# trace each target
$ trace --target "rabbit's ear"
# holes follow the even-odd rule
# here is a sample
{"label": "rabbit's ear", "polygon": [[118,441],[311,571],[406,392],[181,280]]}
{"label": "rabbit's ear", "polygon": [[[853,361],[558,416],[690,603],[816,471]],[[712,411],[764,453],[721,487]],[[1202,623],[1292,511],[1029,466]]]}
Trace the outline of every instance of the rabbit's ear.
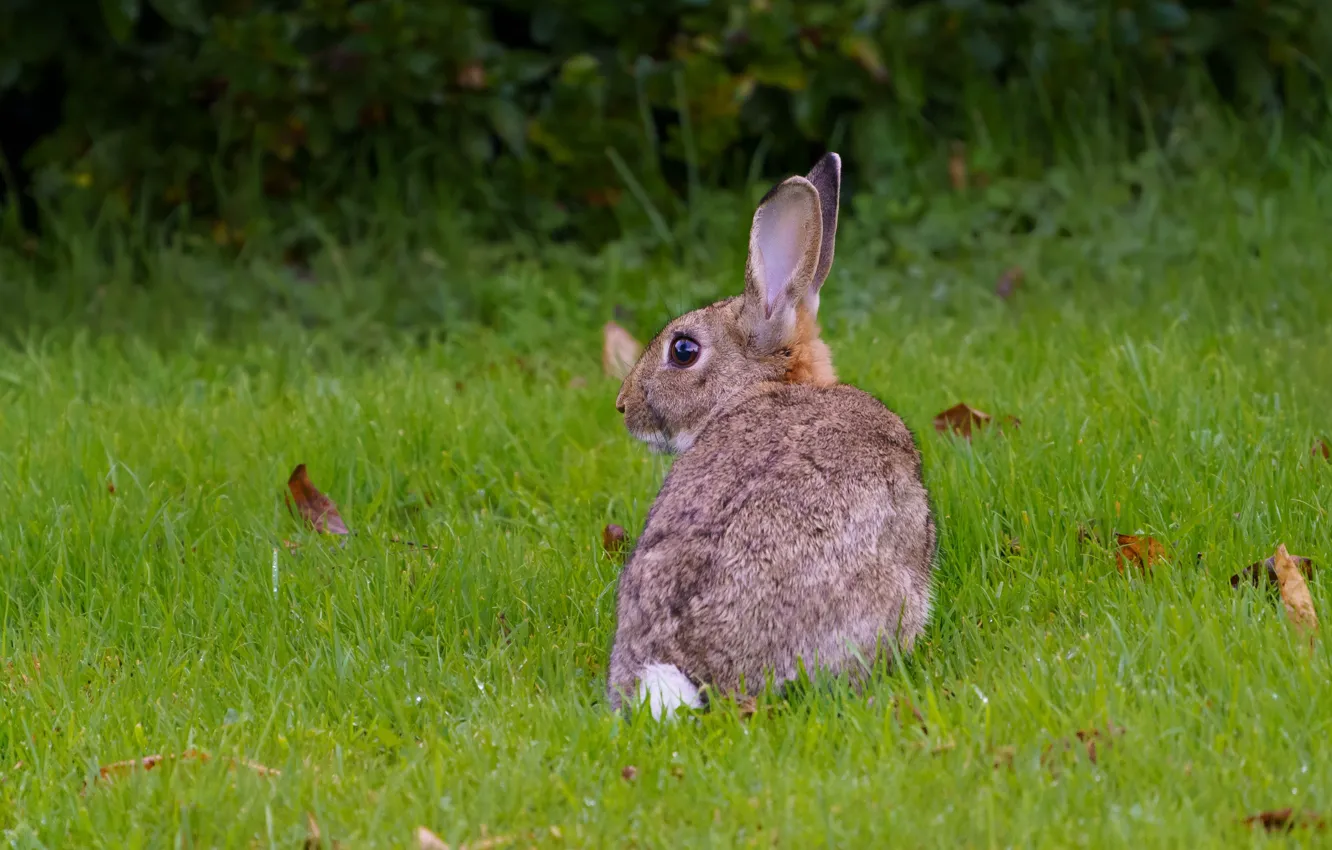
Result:
{"label": "rabbit's ear", "polygon": [[813,279],[811,293],[816,295],[828,276],[833,261],[839,209],[841,176],[841,158],[834,152],[829,152],[815,165],[806,178],[818,192],[822,225],[817,267]]}
{"label": "rabbit's ear", "polygon": [[745,293],[746,306],[766,322],[780,317],[782,326],[794,317],[794,308],[811,290],[819,263],[822,228],[819,191],[804,177],[791,177],[774,187],[761,202],[754,216],[750,234]]}

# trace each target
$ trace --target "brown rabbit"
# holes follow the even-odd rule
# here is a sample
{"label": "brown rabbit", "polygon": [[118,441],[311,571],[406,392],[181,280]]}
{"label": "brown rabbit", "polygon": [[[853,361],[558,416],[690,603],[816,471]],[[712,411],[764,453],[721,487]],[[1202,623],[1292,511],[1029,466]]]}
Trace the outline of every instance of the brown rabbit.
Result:
{"label": "brown rabbit", "polygon": [[679,453],[649,513],[645,529],[620,577],[608,687],[611,704],[646,698],[655,717],[684,705],[701,707],[700,685],[739,695],[763,686],[768,674],[778,688],[798,675],[798,665],[859,679],[867,662],[896,647],[907,653],[929,619],[936,536],[916,443],[901,420],[871,395],[837,381],[816,321],[819,291],[832,265],[840,189],[840,158],[829,152],[808,175],[780,182],[760,203],[752,223],[744,293],[680,316],[652,340],[622,385],[616,404],[631,434],[660,451]]}

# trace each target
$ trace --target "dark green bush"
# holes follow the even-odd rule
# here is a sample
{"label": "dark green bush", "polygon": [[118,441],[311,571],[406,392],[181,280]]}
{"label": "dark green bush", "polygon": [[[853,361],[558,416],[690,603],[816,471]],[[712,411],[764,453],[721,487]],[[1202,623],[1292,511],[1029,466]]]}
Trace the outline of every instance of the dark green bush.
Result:
{"label": "dark green bush", "polygon": [[886,173],[913,144],[998,131],[1028,141],[1100,108],[1115,111],[1144,134],[1156,129],[1202,86],[1241,109],[1317,115],[1326,105],[1325,72],[1332,64],[1332,5],[1320,0],[1005,0],[741,0],[102,0],[95,10],[69,0],[11,0],[0,12],[0,94],[11,100],[53,78],[61,109],[39,141],[0,174],[32,173],[32,194],[45,204],[107,206],[210,225],[219,242],[234,241],[258,205],[289,199],[333,209],[356,173],[426,174],[454,190],[457,202],[492,232],[527,230],[601,238],[626,224],[671,218],[699,186],[730,185],[806,166],[826,146],[837,145],[866,179]]}

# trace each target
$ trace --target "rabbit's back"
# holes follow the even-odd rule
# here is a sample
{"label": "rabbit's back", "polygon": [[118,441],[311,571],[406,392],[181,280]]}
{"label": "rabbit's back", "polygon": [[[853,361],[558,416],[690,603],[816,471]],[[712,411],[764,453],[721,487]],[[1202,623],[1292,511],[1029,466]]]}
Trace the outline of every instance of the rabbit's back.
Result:
{"label": "rabbit's back", "polygon": [[667,476],[634,553],[621,576],[619,625],[611,672],[611,686],[646,662],[672,663],[693,678],[727,690],[760,686],[764,668],[771,669],[780,683],[795,675],[796,658],[836,671],[852,668],[855,654],[872,655],[878,639],[895,640],[906,650],[927,621],[935,533],[914,438],[899,418],[870,395],[850,386],[782,385],[750,398],[709,422]]}

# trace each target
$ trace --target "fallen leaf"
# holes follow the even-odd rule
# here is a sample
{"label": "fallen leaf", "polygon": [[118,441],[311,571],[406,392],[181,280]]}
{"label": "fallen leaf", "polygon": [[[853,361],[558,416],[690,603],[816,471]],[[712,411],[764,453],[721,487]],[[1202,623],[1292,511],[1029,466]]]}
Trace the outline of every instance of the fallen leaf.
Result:
{"label": "fallen leaf", "polygon": [[638,771],[636,767],[632,765],[628,765],[621,770],[621,778],[626,781],[632,781],[638,776]]}
{"label": "fallen leaf", "polygon": [[305,850],[322,850],[326,847],[336,850],[342,846],[342,842],[335,840],[330,840],[326,846],[322,839],[322,832],[312,812],[307,812],[307,836],[304,845]]}
{"label": "fallen leaf", "polygon": [[935,416],[932,423],[938,432],[951,431],[970,440],[973,428],[979,428],[989,424],[992,418],[989,414],[969,407],[964,403],[959,403]]}
{"label": "fallen leaf", "polygon": [[642,351],[642,345],[622,327],[613,321],[605,323],[603,330],[603,370],[607,376],[622,381],[629,373]]}
{"label": "fallen leaf", "polygon": [[603,549],[607,556],[616,561],[622,560],[626,547],[626,532],[624,528],[615,524],[609,524],[604,527],[602,539]]}
{"label": "fallen leaf", "polygon": [[[964,403],[960,403],[934,416],[933,423],[935,429],[941,433],[949,430],[969,440],[973,431],[987,426],[994,420],[990,414],[970,407]],[[1014,428],[1020,427],[1021,421],[1016,416],[1006,415],[1002,418],[1000,427],[1001,433],[1005,424]]]}
{"label": "fallen leaf", "polygon": [[1009,745],[1004,745],[995,748],[993,756],[993,768],[998,769],[1005,767],[1012,768],[1016,753],[1016,747]]}
{"label": "fallen leaf", "polygon": [[[178,754],[155,754],[140,758],[120,761],[100,766],[96,781],[116,779],[130,774],[140,769],[150,771],[169,761],[183,762],[188,761],[208,762],[213,759],[208,753],[198,750],[190,749]],[[247,759],[227,757],[222,760],[232,768],[243,767],[261,776],[281,776],[281,771]]]}
{"label": "fallen leaf", "polygon": [[[488,836],[485,825],[481,825],[482,836],[478,840],[458,844],[458,850],[490,850],[512,844],[519,838],[513,835]],[[417,845],[420,850],[450,850],[449,845],[427,828],[423,826],[419,826],[416,831]],[[552,825],[550,829],[552,836],[557,838],[561,837],[558,827]],[[529,832],[528,839],[533,838],[534,834]]]}
{"label": "fallen leaf", "polygon": [[948,167],[950,183],[953,190],[960,192],[966,190],[968,183],[968,167],[966,157],[966,148],[964,143],[960,141],[954,141],[951,146]]}
{"label": "fallen leaf", "polygon": [[295,468],[289,478],[288,485],[292,497],[300,514],[310,526],[320,533],[346,535],[350,533],[339,514],[335,503],[316,488],[310,480],[304,462]]}
{"label": "fallen leaf", "polygon": [[458,87],[466,90],[477,91],[485,89],[487,85],[487,76],[485,68],[478,62],[473,61],[459,69],[456,79]]}
{"label": "fallen leaf", "polygon": [[1298,814],[1291,808],[1265,811],[1247,817],[1244,822],[1250,827],[1260,826],[1269,832],[1276,831],[1290,831],[1298,827],[1322,830],[1325,824],[1322,818],[1314,812],[1307,810]]}
{"label": "fallen leaf", "polygon": [[1332,447],[1326,439],[1320,439],[1315,441],[1311,449],[1311,455],[1315,457],[1320,455],[1326,460],[1332,460]]}
{"label": "fallen leaf", "polygon": [[416,834],[419,850],[449,850],[448,845],[426,827],[422,826],[417,828]]}
{"label": "fallen leaf", "polygon": [[1116,561],[1118,570],[1123,573],[1129,563],[1135,563],[1143,572],[1149,572],[1154,562],[1164,559],[1165,554],[1163,546],[1159,542],[1149,536],[1141,537],[1116,533],[1117,548],[1116,555]]}
{"label": "fallen leaf", "polygon": [[[1269,587],[1279,587],[1279,581],[1275,568],[1275,555],[1263,561],[1253,563],[1230,577],[1231,588],[1237,588],[1246,579],[1255,587],[1260,586],[1265,579]],[[1290,556],[1296,563],[1306,580],[1311,579],[1313,574],[1314,566],[1312,559],[1304,556]]]}
{"label": "fallen leaf", "polygon": [[[1096,764],[1098,760],[1098,741],[1102,750],[1109,749],[1113,743],[1113,739],[1123,735],[1124,729],[1111,721],[1103,728],[1079,729],[1073,737],[1083,745],[1090,763]],[[1044,749],[1041,758],[1041,765],[1053,770],[1056,766],[1053,761],[1055,756],[1073,750],[1073,739],[1066,737],[1053,742]]]}
{"label": "fallen leaf", "polygon": [[1108,749],[1112,744],[1112,738],[1123,733],[1122,729],[1111,724],[1107,727],[1105,736],[1100,729],[1077,730],[1076,736],[1086,747],[1088,758],[1092,764],[1097,764],[1097,740],[1104,741],[1104,748]]}
{"label": "fallen leaf", "polygon": [[116,494],[116,489],[115,484],[109,481],[107,483],[107,490],[109,494]]}
{"label": "fallen leaf", "polygon": [[998,297],[1004,300],[1010,299],[1014,294],[1024,278],[1024,273],[1021,267],[1015,266],[1005,271],[996,282],[995,292]]}
{"label": "fallen leaf", "polygon": [[1298,630],[1312,638],[1318,629],[1318,623],[1309,590],[1303,574],[1283,544],[1279,545],[1274,556],[1274,568],[1278,578],[1281,597],[1288,617]]}

